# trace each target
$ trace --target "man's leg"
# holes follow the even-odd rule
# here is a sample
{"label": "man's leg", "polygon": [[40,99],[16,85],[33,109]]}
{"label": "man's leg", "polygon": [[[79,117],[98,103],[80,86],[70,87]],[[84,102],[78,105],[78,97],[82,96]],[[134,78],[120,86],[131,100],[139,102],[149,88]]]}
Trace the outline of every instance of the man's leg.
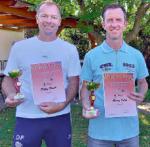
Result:
{"label": "man's leg", "polygon": [[41,147],[42,141],[42,134],[41,127],[43,127],[38,125],[40,125],[38,120],[36,119],[17,118],[16,119],[16,124],[14,134],[13,141],[13,145],[11,146],[16,147]]}
{"label": "man's leg", "polygon": [[139,136],[137,136],[132,138],[131,138],[120,141],[116,143],[116,147],[139,147]]}
{"label": "man's leg", "polygon": [[102,140],[94,139],[90,137],[88,137],[88,147],[114,147],[114,142],[112,141]]}
{"label": "man's leg", "polygon": [[47,127],[47,128],[44,134],[45,134],[44,137],[45,135],[44,139],[46,143],[47,147],[71,147],[71,127],[70,114],[66,114],[58,116],[54,117],[48,119],[50,120],[47,120],[47,125],[45,124]]}

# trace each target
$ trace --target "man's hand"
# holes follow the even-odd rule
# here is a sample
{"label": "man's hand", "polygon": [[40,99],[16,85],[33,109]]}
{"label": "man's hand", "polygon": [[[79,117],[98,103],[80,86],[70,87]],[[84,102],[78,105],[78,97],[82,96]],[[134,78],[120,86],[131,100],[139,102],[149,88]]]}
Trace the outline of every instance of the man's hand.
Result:
{"label": "man's hand", "polygon": [[[91,108],[87,109],[84,109],[83,107],[82,112],[82,116],[87,119],[92,119],[97,118],[100,114],[99,110],[98,109],[94,110],[89,109]],[[94,111],[94,112],[93,113],[93,111]]]}
{"label": "man's hand", "polygon": [[66,100],[67,101],[58,103],[52,102],[46,102],[39,105],[39,108],[43,111],[49,114],[55,113],[60,111],[64,109],[73,99],[76,95],[78,91],[79,83],[79,76],[73,76],[71,77],[68,78],[69,83],[68,81],[68,86],[66,90]]}
{"label": "man's hand", "polygon": [[130,95],[128,97],[133,100],[136,101],[137,104],[140,104],[142,101],[143,103],[144,97],[148,89],[148,85],[146,79],[144,78],[142,79],[137,80],[137,84],[138,92],[134,92],[130,93]]}
{"label": "man's hand", "polygon": [[15,97],[16,93],[11,93],[13,94],[9,94],[5,100],[6,105],[9,107],[15,107],[20,104],[25,100],[21,99],[14,99],[14,95]]}
{"label": "man's hand", "polygon": [[87,100],[82,100],[82,108],[83,106],[82,111],[82,116],[87,119],[92,119],[97,118],[100,114],[100,113],[97,108],[95,111],[96,111],[96,114],[92,114],[92,112],[90,112],[94,110],[90,110],[92,109],[90,107],[90,102]]}
{"label": "man's hand", "polygon": [[133,92],[129,94],[128,97],[129,98],[133,100],[138,104],[141,104],[139,103],[143,102],[144,98],[144,95],[136,92]]}
{"label": "man's hand", "polygon": [[82,116],[85,118],[89,119],[93,119],[99,116],[99,111],[96,111],[96,115],[94,115],[90,113],[88,113],[91,109],[90,110],[91,105],[90,107],[89,95],[89,91],[87,89],[87,81],[83,81],[82,86],[80,93],[81,98],[82,102],[82,108],[83,106],[82,111]]}
{"label": "man's hand", "polygon": [[55,113],[60,111],[64,109],[66,105],[66,103],[64,102],[57,103],[55,102],[44,102],[46,103],[41,103],[39,106],[41,110],[49,114]]}

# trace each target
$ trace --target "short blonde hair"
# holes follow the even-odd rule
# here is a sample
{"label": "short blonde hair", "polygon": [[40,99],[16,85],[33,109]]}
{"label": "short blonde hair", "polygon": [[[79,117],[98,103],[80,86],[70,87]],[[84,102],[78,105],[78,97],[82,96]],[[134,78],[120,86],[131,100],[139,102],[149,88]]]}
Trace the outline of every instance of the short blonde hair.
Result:
{"label": "short blonde hair", "polygon": [[37,14],[38,14],[42,5],[55,5],[58,9],[61,15],[60,6],[56,3],[52,1],[54,0],[44,0],[46,1],[42,1],[37,7],[36,10]]}

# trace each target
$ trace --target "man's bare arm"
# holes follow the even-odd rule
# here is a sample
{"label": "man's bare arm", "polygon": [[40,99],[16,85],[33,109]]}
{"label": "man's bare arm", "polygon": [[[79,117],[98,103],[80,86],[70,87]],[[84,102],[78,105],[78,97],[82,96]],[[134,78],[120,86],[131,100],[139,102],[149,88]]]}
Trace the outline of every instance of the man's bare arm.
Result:
{"label": "man's bare arm", "polygon": [[129,98],[135,101],[136,101],[137,104],[140,104],[142,101],[143,103],[143,101],[145,97],[145,95],[148,89],[148,85],[146,79],[144,78],[137,81],[137,83],[138,91],[136,92],[132,92],[129,96]]}
{"label": "man's bare arm", "polygon": [[82,101],[83,109],[88,110],[90,107],[89,95],[89,91],[87,89],[87,81],[83,81],[82,84],[81,91],[80,92],[80,96]]}
{"label": "man's bare arm", "polygon": [[79,76],[75,76],[73,77],[69,77],[69,82],[68,87],[66,91],[66,101],[65,105],[67,106],[75,97],[77,94],[79,90]]}
{"label": "man's bare arm", "polygon": [[15,107],[21,103],[24,101],[22,100],[18,100],[14,99],[14,97],[16,94],[16,90],[14,84],[15,86],[15,81],[11,78],[7,76],[5,76],[2,83],[2,89],[5,95],[6,95],[6,99],[5,102],[7,106],[11,107]]}
{"label": "man's bare arm", "polygon": [[2,83],[2,89],[4,92],[6,96],[6,97],[11,94],[13,93],[14,95],[16,92],[16,90],[14,84],[14,80],[11,78],[7,76],[5,76]]}
{"label": "man's bare arm", "polygon": [[[138,84],[137,82],[138,88],[138,92],[143,95],[143,98],[144,98],[145,94],[146,94],[148,89],[148,85],[146,79],[145,78],[143,79],[138,80]],[[144,99],[143,99],[143,100],[144,100]]]}

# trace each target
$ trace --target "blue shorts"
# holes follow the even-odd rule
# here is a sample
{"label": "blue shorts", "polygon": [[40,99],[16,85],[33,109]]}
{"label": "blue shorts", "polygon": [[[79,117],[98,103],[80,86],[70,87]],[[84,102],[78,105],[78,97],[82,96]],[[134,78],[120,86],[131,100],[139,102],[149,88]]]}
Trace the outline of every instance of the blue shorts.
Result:
{"label": "blue shorts", "polygon": [[130,139],[125,139],[121,141],[111,141],[94,139],[90,137],[88,137],[88,147],[139,147],[139,136],[135,136],[137,137],[128,138]]}
{"label": "blue shorts", "polygon": [[23,147],[41,147],[42,141],[43,140],[44,140],[47,147],[63,147],[61,146],[67,147],[71,147],[71,128],[70,113],[66,114],[54,117],[44,118],[40,118],[32,119],[16,117],[16,123],[13,140],[13,147],[18,147],[16,146]]}

